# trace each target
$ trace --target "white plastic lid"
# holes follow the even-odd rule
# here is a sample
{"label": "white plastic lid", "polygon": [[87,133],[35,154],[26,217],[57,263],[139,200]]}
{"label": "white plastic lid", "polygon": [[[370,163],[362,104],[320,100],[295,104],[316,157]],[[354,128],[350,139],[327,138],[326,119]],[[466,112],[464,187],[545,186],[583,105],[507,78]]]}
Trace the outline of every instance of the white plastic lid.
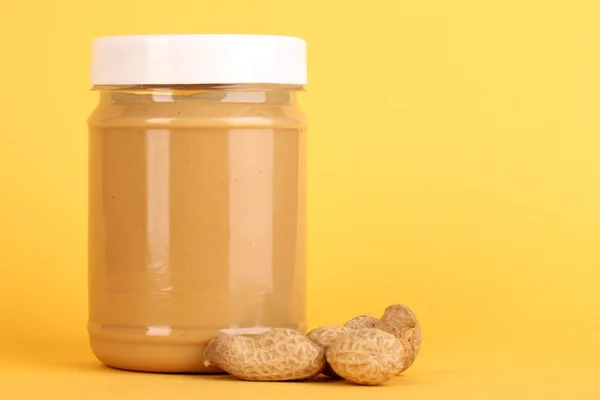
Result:
{"label": "white plastic lid", "polygon": [[94,40],[92,46],[91,84],[96,85],[179,84],[247,84],[258,83],[303,85],[307,84],[306,59],[306,44],[304,40],[295,37],[260,35],[149,35],[102,37]]}

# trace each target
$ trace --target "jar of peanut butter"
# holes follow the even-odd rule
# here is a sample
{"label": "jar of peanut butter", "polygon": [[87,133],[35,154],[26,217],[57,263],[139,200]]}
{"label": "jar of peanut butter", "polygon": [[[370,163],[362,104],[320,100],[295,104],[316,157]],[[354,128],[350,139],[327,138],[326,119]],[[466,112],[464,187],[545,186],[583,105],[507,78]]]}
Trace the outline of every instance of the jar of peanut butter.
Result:
{"label": "jar of peanut butter", "polygon": [[93,42],[92,85],[99,94],[99,103],[89,119],[89,334],[93,353],[108,366],[130,370],[158,372],[212,372],[203,365],[202,354],[209,339],[221,334],[258,334],[278,326],[305,331],[305,118],[298,105],[297,96],[306,83],[305,41],[291,37],[252,35],[153,35],[98,38]]}

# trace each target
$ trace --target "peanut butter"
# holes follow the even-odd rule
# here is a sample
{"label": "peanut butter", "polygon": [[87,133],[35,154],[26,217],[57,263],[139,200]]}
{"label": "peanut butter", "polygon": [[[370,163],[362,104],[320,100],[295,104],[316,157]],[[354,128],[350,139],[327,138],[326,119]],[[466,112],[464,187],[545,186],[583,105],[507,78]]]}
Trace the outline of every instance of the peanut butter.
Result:
{"label": "peanut butter", "polygon": [[89,334],[93,351],[100,360],[109,366],[131,370],[159,372],[212,372],[203,366],[202,353],[209,340],[217,335],[234,333],[257,334],[276,326],[305,330],[305,120],[297,105],[295,88],[265,85],[143,87],[135,86],[100,87],[100,103],[89,119],[90,160],[89,165]]}

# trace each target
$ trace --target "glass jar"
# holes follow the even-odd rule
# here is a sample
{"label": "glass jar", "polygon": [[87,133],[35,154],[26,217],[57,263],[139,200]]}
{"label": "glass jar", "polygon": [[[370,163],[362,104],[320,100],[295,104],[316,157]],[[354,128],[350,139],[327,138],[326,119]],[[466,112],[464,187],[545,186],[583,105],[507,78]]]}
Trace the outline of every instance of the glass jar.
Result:
{"label": "glass jar", "polygon": [[101,99],[89,119],[89,331],[92,351],[106,365],[122,369],[157,372],[212,372],[203,365],[202,353],[210,338],[225,334],[257,334],[279,326],[305,331],[305,134],[306,120],[298,105],[297,94],[305,86],[305,43],[297,38],[249,35],[173,35],[99,38],[94,41],[92,82]]}

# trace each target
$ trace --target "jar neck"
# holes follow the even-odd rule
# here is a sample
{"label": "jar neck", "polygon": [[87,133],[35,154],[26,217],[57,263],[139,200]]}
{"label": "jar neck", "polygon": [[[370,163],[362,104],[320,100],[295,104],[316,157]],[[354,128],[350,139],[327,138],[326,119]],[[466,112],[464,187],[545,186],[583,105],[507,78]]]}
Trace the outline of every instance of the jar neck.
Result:
{"label": "jar neck", "polygon": [[297,104],[297,92],[304,91],[304,87],[300,85],[256,84],[243,84],[221,85],[136,85],[94,86],[92,90],[99,91],[102,101],[121,102],[143,101],[156,102],[173,102],[190,100],[197,101],[227,103],[261,103],[284,104]]}

